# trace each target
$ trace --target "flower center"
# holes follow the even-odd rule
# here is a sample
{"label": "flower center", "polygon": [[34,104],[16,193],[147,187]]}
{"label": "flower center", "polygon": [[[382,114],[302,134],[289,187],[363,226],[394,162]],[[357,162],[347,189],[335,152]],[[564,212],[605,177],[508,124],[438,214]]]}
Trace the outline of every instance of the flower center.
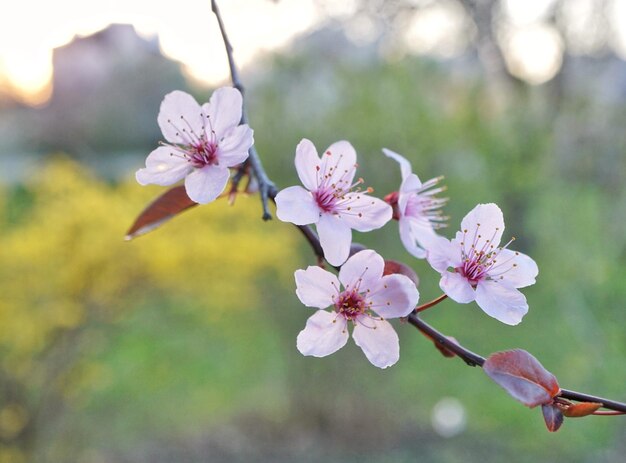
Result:
{"label": "flower center", "polygon": [[189,146],[187,154],[189,162],[196,168],[201,168],[210,165],[217,165],[219,162],[217,154],[218,150],[217,144],[203,139],[196,143],[196,144]]}
{"label": "flower center", "polygon": [[338,298],[335,302],[335,311],[349,320],[354,320],[360,315],[364,314],[367,308],[367,303],[362,295],[354,290],[348,290],[339,294]]}
{"label": "flower center", "polygon": [[446,190],[445,186],[434,188],[444,177],[437,177],[427,181],[416,191],[409,193],[409,197],[405,206],[404,215],[418,220],[436,229],[445,227],[445,223],[448,217],[442,215],[441,208],[447,203],[448,199],[435,197],[436,194]]}

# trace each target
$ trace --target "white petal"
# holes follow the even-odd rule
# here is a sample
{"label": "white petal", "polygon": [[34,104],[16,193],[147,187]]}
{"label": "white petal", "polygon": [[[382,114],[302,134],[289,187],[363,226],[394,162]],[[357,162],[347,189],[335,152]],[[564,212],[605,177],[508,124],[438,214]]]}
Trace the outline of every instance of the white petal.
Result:
{"label": "white petal", "polygon": [[520,323],[523,317],[528,311],[528,305],[525,296],[518,290],[500,281],[483,280],[478,283],[476,290],[476,301],[482,310],[492,317],[508,325],[516,325]]}
{"label": "white petal", "polygon": [[490,250],[492,246],[497,247],[500,243],[504,228],[504,222],[502,212],[497,205],[492,203],[488,204],[479,204],[463,218],[461,225],[461,231],[467,230],[463,239],[466,251],[469,255],[470,247],[473,243],[476,250]]}
{"label": "white petal", "polygon": [[396,363],[399,359],[399,339],[390,322],[377,320],[366,316],[360,316],[357,319],[353,333],[353,338],[355,342],[363,351],[369,361],[375,366],[382,368],[386,368]]}
{"label": "white petal", "polygon": [[317,230],[322,248],[326,259],[332,266],[339,266],[345,262],[349,255],[352,237],[351,228],[335,215],[325,213],[321,215],[317,224]]}
{"label": "white petal", "polygon": [[345,318],[333,312],[319,310],[308,319],[305,327],[299,334],[297,338],[297,348],[305,356],[323,357],[331,354],[335,352],[345,345],[348,339],[347,323]]}
{"label": "white petal", "polygon": [[458,273],[446,271],[442,273],[442,277],[440,281],[440,288],[453,300],[460,303],[468,303],[476,299],[476,293],[466,278]]}
{"label": "white petal", "polygon": [[180,152],[174,148],[163,146],[156,149],[150,153],[146,160],[146,168],[140,169],[136,172],[136,179],[141,185],[154,184],[164,186],[171,185],[183,179],[193,168]]}
{"label": "white petal", "polygon": [[412,196],[419,196],[418,193],[422,186],[422,184],[416,174],[411,174],[405,178],[402,183],[399,190],[398,207],[401,213],[404,214],[406,210],[407,204],[409,200]]}
{"label": "white petal", "polygon": [[293,186],[282,190],[278,193],[275,199],[276,205],[276,212],[277,216],[281,221],[293,223],[297,225],[305,225],[315,223],[320,219],[320,211],[311,193],[305,189],[299,186]]}
{"label": "white petal", "polygon": [[342,266],[339,273],[339,280],[346,289],[358,286],[362,291],[374,287],[382,277],[384,269],[384,259],[373,250],[363,250],[350,257]]}
{"label": "white petal", "polygon": [[218,157],[220,164],[226,167],[231,167],[239,164],[245,161],[248,157],[248,151],[254,142],[253,135],[253,131],[247,124],[236,127],[230,130],[218,145]]}
{"label": "white petal", "polygon": [[331,145],[322,155],[322,164],[321,171],[323,175],[331,175],[327,181],[328,184],[334,184],[345,189],[350,187],[354,178],[356,170],[356,151],[348,141],[340,141]]}
{"label": "white petal", "polygon": [[381,279],[376,287],[373,287],[371,293],[366,296],[368,301],[372,301],[372,309],[380,316],[386,318],[396,318],[406,316],[413,311],[419,300],[419,293],[414,283],[407,276],[396,274],[385,276]]}
{"label": "white petal", "polygon": [[411,174],[412,170],[410,162],[406,158],[399,154],[389,149],[383,148],[382,150],[385,155],[399,163],[401,171],[401,175],[403,180],[409,175]]}
{"label": "white petal", "polygon": [[434,269],[440,272],[444,272],[450,267],[454,268],[459,267],[462,261],[461,250],[460,245],[454,243],[441,236],[435,235],[432,239],[425,243],[427,252],[427,260]]}
{"label": "white petal", "polygon": [[303,138],[296,148],[295,165],[298,175],[303,185],[310,191],[315,191],[318,186],[318,176],[321,169],[321,161],[318,155],[315,147],[311,141]]}
{"label": "white petal", "polygon": [[502,278],[508,285],[517,288],[522,288],[534,284],[538,273],[538,269],[537,265],[533,259],[524,254],[510,250],[504,248],[496,258],[496,264],[488,271],[489,276],[496,280]]}
{"label": "white petal", "polygon": [[210,99],[209,103],[204,104],[202,109],[208,118],[208,122],[205,124],[207,132],[214,131],[218,140],[225,136],[229,130],[239,125],[241,121],[242,109],[242,95],[237,89],[230,87],[223,87],[214,91]]}
{"label": "white petal", "polygon": [[427,254],[425,250],[417,246],[415,236],[413,235],[411,223],[410,219],[406,217],[400,217],[399,222],[399,230],[401,241],[407,251],[412,255],[417,258],[425,258]]}
{"label": "white petal", "polygon": [[228,182],[230,175],[228,168],[209,165],[200,169],[196,169],[186,177],[185,182],[186,191],[189,198],[198,203],[205,204],[215,200],[224,190]]}
{"label": "white petal", "polygon": [[310,266],[305,270],[298,270],[294,273],[296,284],[296,293],[301,302],[308,307],[315,307],[321,309],[334,305],[333,296],[337,295],[340,289],[340,283],[335,275],[317,266]]}
{"label": "white petal", "polygon": [[203,112],[201,107],[191,95],[181,91],[173,91],[165,96],[161,104],[158,119],[158,123],[166,140],[172,143],[187,145],[193,144],[201,138],[204,132]]}
{"label": "white petal", "polygon": [[[358,231],[365,232],[380,228],[386,224],[392,218],[393,210],[389,204],[382,200],[363,193],[348,193],[342,201],[346,206],[341,206],[339,213],[342,219],[349,227]],[[347,207],[351,208],[348,211]]]}

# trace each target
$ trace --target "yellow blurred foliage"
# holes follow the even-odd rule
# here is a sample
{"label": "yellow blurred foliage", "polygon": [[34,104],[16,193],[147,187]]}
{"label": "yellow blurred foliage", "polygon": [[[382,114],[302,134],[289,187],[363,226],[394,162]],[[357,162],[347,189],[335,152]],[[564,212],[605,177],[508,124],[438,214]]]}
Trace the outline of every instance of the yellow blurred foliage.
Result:
{"label": "yellow blurred foliage", "polygon": [[[0,387],[24,387],[17,397],[28,397],[28,392],[49,380],[48,354],[52,346],[73,341],[69,335],[91,324],[113,322],[139,305],[155,304],[154,310],[159,310],[158,303],[162,298],[193,302],[193,307],[206,307],[206,316],[209,320],[225,312],[254,310],[262,274],[289,281],[296,260],[294,248],[297,237],[287,226],[276,222],[264,223],[260,218],[261,212],[258,198],[238,197],[235,207],[231,207],[223,200],[185,212],[160,229],[130,242],[124,241],[125,232],[139,212],[164,189],[155,187],[140,187],[133,180],[113,187],[96,178],[79,165],[63,157],[55,157],[33,176],[25,188],[32,199],[12,224],[8,222],[6,195],[0,195],[0,335]],[[12,431],[18,415],[25,420],[26,406],[20,404],[20,414],[14,413],[16,405],[8,405],[7,398],[0,398],[0,427],[3,433]]]}

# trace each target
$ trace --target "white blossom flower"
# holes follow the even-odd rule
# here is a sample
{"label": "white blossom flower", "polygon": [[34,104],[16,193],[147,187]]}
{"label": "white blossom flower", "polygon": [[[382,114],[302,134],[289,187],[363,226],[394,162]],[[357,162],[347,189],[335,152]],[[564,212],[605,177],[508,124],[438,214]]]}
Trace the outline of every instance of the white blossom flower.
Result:
{"label": "white blossom flower", "polygon": [[146,167],[137,171],[136,178],[141,185],[153,184],[169,186],[185,178],[185,188],[188,195],[195,202],[204,204],[214,200],[224,191],[230,176],[229,168],[244,162],[253,143],[253,131],[247,124],[240,125],[242,110],[242,96],[236,88],[224,87],[213,92],[209,103],[200,106],[191,95],[181,91],[174,91],[165,96],[160,108],[158,123],[167,142],[150,153],[146,160]]}
{"label": "white blossom flower", "polygon": [[326,259],[331,265],[339,266],[348,258],[352,237],[352,229],[363,232],[370,231],[381,227],[392,218],[392,208],[382,200],[369,196],[371,188],[361,192],[359,185],[363,184],[363,179],[354,180],[356,168],[356,152],[348,141],[339,141],[330,146],[320,159],[312,142],[304,138],[296,148],[295,164],[298,175],[304,186],[293,186],[280,191],[276,197],[277,215],[280,220],[298,225],[316,224],[321,246]]}
{"label": "white blossom flower", "polygon": [[461,224],[461,229],[451,241],[439,236],[429,245],[427,258],[432,267],[441,273],[440,288],[452,299],[460,303],[468,303],[475,300],[481,309],[490,316],[506,324],[515,325],[521,322],[522,318],[528,311],[528,305],[524,296],[518,289],[534,284],[539,270],[534,260],[524,254],[507,249],[513,238],[503,246],[499,246],[504,229],[504,222],[501,210],[494,204],[480,204],[467,214]]}
{"label": "white blossom flower", "polygon": [[318,310],[308,320],[305,327],[297,337],[297,348],[303,355],[319,357],[330,355],[345,345],[349,336],[348,331],[349,321],[354,325],[352,337],[371,363],[380,368],[385,368],[396,363],[399,358],[399,341],[396,332],[386,318],[396,318],[406,316],[415,308],[419,298],[419,293],[413,282],[407,276],[396,274],[383,276],[384,264],[383,258],[372,250],[365,250],[357,253],[348,259],[340,270],[338,278],[333,274],[315,266],[310,266],[305,270],[296,270],[295,275],[297,296],[305,306],[322,309],[332,306],[332,311]]}
{"label": "white blossom flower", "polygon": [[411,165],[408,160],[399,154],[387,149],[383,149],[384,154],[388,157],[397,161],[400,165],[402,178],[402,182],[398,192],[391,193],[384,199],[394,207],[394,216],[398,221],[401,241],[408,252],[417,258],[425,258],[427,245],[436,235],[434,230],[444,227],[447,218],[441,214],[440,208],[447,202],[447,198],[438,198],[434,196],[446,189],[437,186],[443,177],[434,178],[422,183],[417,175],[412,172]]}

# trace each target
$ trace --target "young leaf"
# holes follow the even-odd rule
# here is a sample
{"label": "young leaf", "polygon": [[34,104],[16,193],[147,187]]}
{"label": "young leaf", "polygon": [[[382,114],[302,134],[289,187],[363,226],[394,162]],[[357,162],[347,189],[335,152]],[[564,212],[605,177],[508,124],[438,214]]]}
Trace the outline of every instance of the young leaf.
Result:
{"label": "young leaf", "polygon": [[189,198],[185,190],[185,187],[181,185],[172,188],[160,196],[149,205],[137,218],[126,234],[125,239],[129,240],[147,233],[151,231],[172,218],[176,215],[198,204]]}
{"label": "young leaf", "polygon": [[482,368],[488,376],[501,386],[513,397],[527,406],[532,408],[538,405],[549,403],[560,391],[558,383],[554,375],[547,371],[533,355],[521,349],[510,350],[489,355]]}
{"label": "young leaf", "polygon": [[391,260],[385,260],[385,263],[383,275],[400,274],[406,276],[417,286],[419,286],[419,278],[416,272],[410,267],[403,263],[397,261]]}
{"label": "young leaf", "polygon": [[567,417],[583,417],[591,414],[603,406],[601,403],[591,402],[581,402],[567,407],[562,410],[563,415]]}
{"label": "young leaf", "polygon": [[556,406],[552,404],[542,404],[542,411],[545,423],[547,427],[550,432],[556,432],[560,428],[562,424],[564,419],[563,414],[560,409]]}

